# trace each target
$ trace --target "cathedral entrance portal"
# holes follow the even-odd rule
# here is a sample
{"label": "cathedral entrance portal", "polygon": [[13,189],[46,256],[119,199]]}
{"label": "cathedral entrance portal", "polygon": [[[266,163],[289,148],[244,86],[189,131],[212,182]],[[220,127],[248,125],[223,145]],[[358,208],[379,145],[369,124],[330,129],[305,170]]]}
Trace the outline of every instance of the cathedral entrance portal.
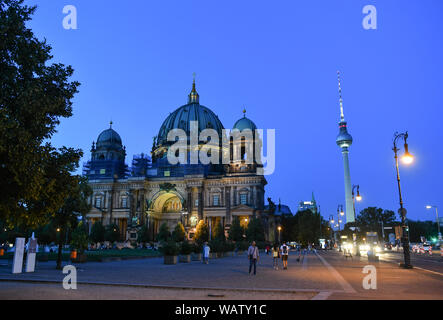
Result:
{"label": "cathedral entrance portal", "polygon": [[152,201],[150,208],[151,217],[154,219],[155,229],[155,234],[157,234],[161,225],[165,222],[171,232],[176,226],[180,222],[184,225],[188,224],[186,220],[187,216],[184,211],[184,206],[183,199],[179,193],[170,191],[171,192],[162,192],[156,195]]}

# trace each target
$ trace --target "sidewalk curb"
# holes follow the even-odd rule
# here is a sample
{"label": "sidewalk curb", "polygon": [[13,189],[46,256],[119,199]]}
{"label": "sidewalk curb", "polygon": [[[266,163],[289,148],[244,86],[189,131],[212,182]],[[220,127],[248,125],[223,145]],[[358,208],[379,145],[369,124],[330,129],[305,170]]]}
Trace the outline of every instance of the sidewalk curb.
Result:
{"label": "sidewalk curb", "polygon": [[[126,287],[138,288],[157,289],[194,290],[202,290],[233,291],[250,292],[283,293],[301,294],[302,293],[311,293],[315,296],[324,291],[320,289],[283,289],[261,288],[241,288],[219,287],[196,287],[184,286],[162,285],[137,284],[125,283],[94,282],[87,281],[78,281],[77,284],[80,285],[103,286]],[[62,284],[62,281],[43,279],[13,279],[1,277],[0,282],[17,282],[30,283],[53,284]],[[334,292],[343,293],[343,290],[326,290],[329,292],[334,293]]]}

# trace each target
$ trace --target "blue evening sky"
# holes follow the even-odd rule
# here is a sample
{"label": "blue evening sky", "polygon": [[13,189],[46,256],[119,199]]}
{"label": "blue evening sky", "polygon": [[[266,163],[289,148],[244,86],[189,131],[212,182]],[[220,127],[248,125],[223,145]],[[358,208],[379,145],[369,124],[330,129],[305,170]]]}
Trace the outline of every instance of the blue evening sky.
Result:
{"label": "blue evening sky", "polygon": [[[121,2],[98,0],[27,0],[27,4],[38,4],[38,9],[30,25],[38,37],[45,38],[53,47],[54,61],[72,65],[75,70],[74,79],[81,82],[80,92],[74,100],[74,117],[63,120],[52,142],[57,146],[67,145],[85,150],[84,162],[89,159],[91,143],[112,119],[127,148],[129,164],[134,154],[149,153],[153,138],[169,113],[185,103],[191,87],[193,71],[197,73],[197,86],[201,104],[210,108],[218,115],[225,127],[231,128],[246,106],[248,116],[262,129],[276,129],[276,169],[274,174],[267,177],[266,196],[278,203],[278,197],[295,212],[299,201],[310,200],[313,190],[325,217],[336,213],[338,204],[344,204],[343,164],[340,150],[335,142],[338,132],[339,110],[336,70],[341,70],[345,114],[354,142],[349,152],[352,184],[360,184],[363,200],[356,209],[372,206],[395,210],[399,208],[392,145],[393,132],[409,130],[410,152],[415,155],[415,164],[400,168],[404,200],[410,219],[433,220],[435,212],[424,209],[427,203],[442,206],[442,180],[443,136],[441,127],[443,94],[443,2],[439,0],[310,0],[242,1],[224,0],[137,0]],[[366,30],[362,27],[363,7],[369,4],[377,6],[378,30]],[[78,12],[78,30],[65,30],[62,25],[64,5],[75,5]]]}

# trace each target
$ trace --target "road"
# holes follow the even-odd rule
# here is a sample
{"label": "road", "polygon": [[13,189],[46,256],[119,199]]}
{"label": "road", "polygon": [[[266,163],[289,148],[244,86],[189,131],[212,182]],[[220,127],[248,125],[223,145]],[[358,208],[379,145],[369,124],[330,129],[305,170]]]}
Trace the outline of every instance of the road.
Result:
{"label": "road", "polygon": [[[236,300],[261,299],[316,300],[333,299],[341,300],[368,299],[443,299],[443,259],[432,257],[413,256],[412,260],[420,269],[405,270],[398,267],[397,262],[401,260],[401,254],[395,253],[383,254],[380,262],[370,263],[366,257],[347,259],[340,253],[334,251],[305,254],[298,263],[296,253],[291,251],[288,270],[273,270],[272,265],[272,258],[262,254],[256,276],[248,275],[248,263],[246,255],[212,260],[207,266],[199,262],[192,262],[188,264],[164,265],[161,258],[83,264],[77,265],[78,290],[64,290],[61,283],[65,275],[60,271],[55,270],[54,262],[43,263],[39,264],[35,273],[15,275],[10,274],[10,265],[0,265],[0,299],[164,299],[173,300],[230,299]],[[365,289],[363,285],[364,279],[369,274],[363,273],[364,267],[370,265],[375,268],[376,276],[372,282],[377,289]]]}

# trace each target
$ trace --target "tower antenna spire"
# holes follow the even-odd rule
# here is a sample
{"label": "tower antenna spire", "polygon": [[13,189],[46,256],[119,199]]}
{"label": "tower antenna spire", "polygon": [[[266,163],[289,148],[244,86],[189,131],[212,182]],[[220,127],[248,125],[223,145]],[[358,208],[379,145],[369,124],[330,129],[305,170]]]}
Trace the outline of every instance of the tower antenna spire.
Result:
{"label": "tower antenna spire", "polygon": [[341,82],[340,71],[337,71],[338,83],[339,89],[339,93],[340,111],[340,117],[341,121],[344,121],[343,101],[342,94]]}

